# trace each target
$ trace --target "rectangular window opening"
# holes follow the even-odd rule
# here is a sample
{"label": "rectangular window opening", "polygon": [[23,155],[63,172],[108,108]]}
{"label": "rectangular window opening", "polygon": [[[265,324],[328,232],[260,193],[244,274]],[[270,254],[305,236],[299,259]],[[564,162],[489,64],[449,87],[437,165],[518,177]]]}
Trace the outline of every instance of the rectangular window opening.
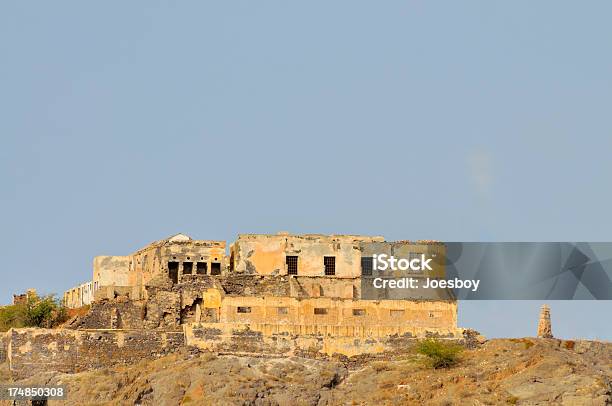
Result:
{"label": "rectangular window opening", "polygon": [[178,283],[178,275],[179,263],[177,262],[168,262],[168,274],[173,283]]}
{"label": "rectangular window opening", "polygon": [[366,315],[366,310],[364,309],[352,309],[352,312],[353,316],[362,316]]}
{"label": "rectangular window opening", "polygon": [[207,271],[207,263],[205,262],[197,262],[196,267],[196,273],[199,275],[206,275]]}
{"label": "rectangular window opening", "polygon": [[408,259],[410,263],[411,262],[415,259],[419,259],[420,260],[422,256],[422,253],[415,252],[411,252],[410,251]]}
{"label": "rectangular window opening", "polygon": [[251,307],[237,307],[237,313],[251,313]]}
{"label": "rectangular window opening", "polygon": [[212,262],[214,263],[211,263],[211,275],[221,275],[221,263],[216,262]]}
{"label": "rectangular window opening", "polygon": [[286,256],[287,273],[290,275],[297,275],[298,273],[298,256]]}
{"label": "rectangular window opening", "polygon": [[192,274],[193,268],[193,262],[183,262],[183,274]]}
{"label": "rectangular window opening", "polygon": [[324,259],[324,267],[325,269],[324,274],[327,275],[332,276],[330,275],[335,275],[335,260],[336,258],[332,256],[325,256]]}
{"label": "rectangular window opening", "polygon": [[324,315],[328,314],[328,309],[326,308],[314,308],[314,314],[317,315]]}
{"label": "rectangular window opening", "polygon": [[277,310],[277,314],[280,315],[287,315],[288,313],[288,308],[286,307],[278,307]]}
{"label": "rectangular window opening", "polygon": [[373,267],[373,257],[362,257],[361,259],[361,263],[362,275],[366,276],[370,276],[372,275]]}

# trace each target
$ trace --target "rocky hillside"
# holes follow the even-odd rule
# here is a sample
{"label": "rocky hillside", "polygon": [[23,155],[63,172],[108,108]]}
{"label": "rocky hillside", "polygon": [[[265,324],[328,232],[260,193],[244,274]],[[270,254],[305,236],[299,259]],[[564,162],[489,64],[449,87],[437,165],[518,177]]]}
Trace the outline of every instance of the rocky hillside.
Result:
{"label": "rocky hillside", "polygon": [[[68,386],[70,395],[66,405],[179,405],[381,405],[390,404],[465,405],[492,405],[507,404],[530,405],[612,405],[612,343],[531,339],[501,339],[489,341],[480,347],[464,352],[458,365],[449,369],[434,370],[426,366],[421,356],[412,351],[391,357],[329,360],[317,360],[301,358],[278,359],[191,352],[186,351],[130,366],[123,366],[72,374],[42,374],[19,383],[60,383]],[[0,371],[0,381],[8,379],[7,370]]]}

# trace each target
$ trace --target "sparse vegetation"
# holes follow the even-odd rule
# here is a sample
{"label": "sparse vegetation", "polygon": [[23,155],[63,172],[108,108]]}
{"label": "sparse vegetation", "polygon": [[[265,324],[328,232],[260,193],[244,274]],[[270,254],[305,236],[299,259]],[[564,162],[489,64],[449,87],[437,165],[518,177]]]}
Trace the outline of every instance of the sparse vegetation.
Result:
{"label": "sparse vegetation", "polygon": [[[551,398],[561,399],[567,393],[572,394],[576,404],[605,404],[609,383],[609,363],[611,347],[608,343],[585,342],[583,353],[559,350],[558,343],[552,341],[538,342],[528,351],[524,351],[524,341],[494,338],[478,349],[464,349],[460,367],[433,370],[419,365],[427,357],[408,347],[409,354],[380,354],[353,364],[345,365],[334,360],[318,360],[300,357],[278,358],[220,355],[204,352],[181,351],[153,360],[144,359],[136,363],[80,372],[75,374],[54,373],[50,381],[47,372],[19,381],[19,385],[47,380],[49,385],[64,384],[73,389],[65,405],[100,404],[156,404],[185,405],[250,404],[312,405],[322,404],[341,405],[476,405],[549,404]],[[10,375],[6,363],[4,372],[0,363],[0,382],[8,380]],[[534,377],[541,377],[546,384],[533,385]],[[575,365],[575,370],[569,373],[567,365]],[[443,347],[452,341],[440,340]]]}
{"label": "sparse vegetation", "polygon": [[30,327],[52,328],[62,323],[67,320],[67,312],[54,295],[49,295],[42,297],[35,295],[30,295],[23,302],[11,305],[0,307],[0,331],[6,331],[11,328]]}
{"label": "sparse vegetation", "polygon": [[517,343],[521,343],[525,346],[524,347],[526,350],[530,348],[534,345],[534,342],[531,340],[524,338],[511,338],[510,341],[513,342]]}
{"label": "sparse vegetation", "polygon": [[371,366],[373,370],[377,372],[388,371],[390,368],[388,363],[383,361],[375,361],[377,362],[372,362]]}
{"label": "sparse vegetation", "polygon": [[458,362],[462,347],[457,344],[434,339],[427,339],[420,342],[417,346],[417,353],[427,356],[427,362],[431,367],[436,369],[441,368],[447,368],[454,365]]}
{"label": "sparse vegetation", "polygon": [[515,396],[509,396],[506,400],[507,403],[509,404],[516,405],[518,402],[519,398]]}

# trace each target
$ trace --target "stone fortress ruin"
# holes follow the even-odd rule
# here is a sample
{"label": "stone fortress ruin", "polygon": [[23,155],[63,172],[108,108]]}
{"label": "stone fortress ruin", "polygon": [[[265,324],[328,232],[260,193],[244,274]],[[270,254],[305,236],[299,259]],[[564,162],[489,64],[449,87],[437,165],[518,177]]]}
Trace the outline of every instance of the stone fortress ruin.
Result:
{"label": "stone fortress ruin", "polygon": [[[397,334],[454,336],[457,332],[456,320],[457,308],[455,301],[361,300],[361,277],[372,273],[372,252],[387,252],[409,256],[441,250],[443,246],[437,243],[385,242],[382,237],[305,235],[298,236],[281,233],[276,235],[241,235],[230,247],[229,257],[225,254],[226,244],[222,241],[196,240],[181,234],[153,243],[129,256],[103,256],[94,258],[93,280],[63,294],[65,306],[74,308],[93,303],[92,312],[79,322],[81,327],[124,329],[173,329],[184,325],[203,324],[217,328],[249,327],[263,331],[296,333],[321,331],[331,336],[383,336]],[[102,317],[102,307],[116,317]],[[419,273],[418,277],[444,276]]]}
{"label": "stone fortress ruin", "polygon": [[[311,356],[354,355],[395,351],[419,337],[463,338],[463,329],[457,328],[457,301],[435,296],[411,300],[399,299],[364,300],[361,295],[362,278],[372,276],[372,254],[381,253],[409,258],[423,254],[444,256],[444,245],[438,242],[416,241],[387,242],[381,237],[342,235],[294,235],[279,233],[275,235],[242,234],[229,246],[229,256],[224,241],[195,240],[181,233],[152,243],[128,256],[99,256],[94,258],[92,280],[68,290],[62,297],[66,307],[86,309],[59,330],[18,329],[9,331],[3,339],[14,373],[24,373],[34,365],[62,371],[75,371],[110,363],[160,355],[184,345],[224,353],[254,353],[280,356],[297,355]],[[439,264],[431,269],[414,275],[419,278],[444,278],[444,266]]]}

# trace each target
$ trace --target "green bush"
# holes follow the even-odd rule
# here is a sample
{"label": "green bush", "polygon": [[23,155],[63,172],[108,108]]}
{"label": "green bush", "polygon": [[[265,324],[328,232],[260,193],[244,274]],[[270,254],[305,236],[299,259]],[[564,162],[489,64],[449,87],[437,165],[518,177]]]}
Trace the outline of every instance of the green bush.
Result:
{"label": "green bush", "polygon": [[432,339],[427,339],[419,342],[417,346],[417,353],[427,356],[427,361],[430,366],[437,369],[440,368],[447,368],[452,366],[458,362],[460,354],[463,348],[455,343]]}
{"label": "green bush", "polygon": [[0,307],[0,331],[4,332],[13,327],[17,328],[20,327],[24,327],[23,316],[23,310],[22,306],[12,305]]}
{"label": "green bush", "polygon": [[67,314],[66,310],[53,295],[49,295],[42,297],[35,295],[30,295],[24,302],[8,306],[0,307],[0,331],[6,331],[11,328],[30,327],[35,327],[52,328],[62,323],[67,320]]}

